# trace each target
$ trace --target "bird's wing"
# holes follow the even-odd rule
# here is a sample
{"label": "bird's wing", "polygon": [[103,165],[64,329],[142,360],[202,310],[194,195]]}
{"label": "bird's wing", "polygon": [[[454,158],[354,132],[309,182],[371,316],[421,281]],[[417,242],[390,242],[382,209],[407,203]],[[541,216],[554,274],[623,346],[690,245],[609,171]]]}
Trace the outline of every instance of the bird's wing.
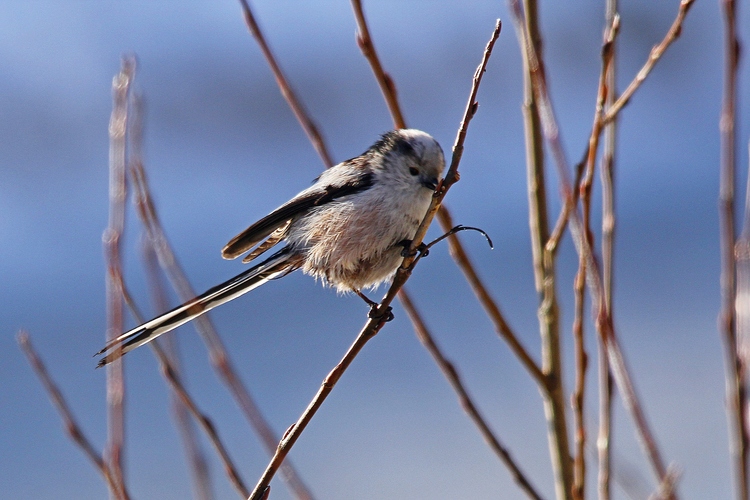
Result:
{"label": "bird's wing", "polygon": [[314,186],[302,192],[288,202],[253,224],[232,239],[222,250],[222,256],[226,259],[233,259],[243,254],[267,237],[270,237],[243,260],[248,262],[267,250],[280,241],[284,236],[291,222],[303,215],[312,208],[324,205],[340,198],[357,193],[369,188],[373,181],[373,174],[369,172],[346,176],[338,175],[333,171],[337,167],[325,172]]}

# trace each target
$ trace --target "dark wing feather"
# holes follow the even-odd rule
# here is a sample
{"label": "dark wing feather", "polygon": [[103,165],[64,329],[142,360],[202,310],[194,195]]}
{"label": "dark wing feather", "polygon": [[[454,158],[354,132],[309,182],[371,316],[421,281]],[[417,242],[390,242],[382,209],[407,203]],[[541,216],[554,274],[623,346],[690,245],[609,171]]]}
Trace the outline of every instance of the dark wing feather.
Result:
{"label": "dark wing feather", "polygon": [[[340,185],[326,185],[323,189],[317,190],[299,195],[250,226],[231,240],[222,250],[222,256],[226,259],[234,259],[247,251],[281,227],[301,216],[309,210],[315,207],[324,205],[336,199],[357,193],[371,187],[373,180],[373,174],[368,172]],[[282,238],[275,238],[273,244],[262,245],[263,249],[261,252],[253,252],[253,258],[259,255]]]}

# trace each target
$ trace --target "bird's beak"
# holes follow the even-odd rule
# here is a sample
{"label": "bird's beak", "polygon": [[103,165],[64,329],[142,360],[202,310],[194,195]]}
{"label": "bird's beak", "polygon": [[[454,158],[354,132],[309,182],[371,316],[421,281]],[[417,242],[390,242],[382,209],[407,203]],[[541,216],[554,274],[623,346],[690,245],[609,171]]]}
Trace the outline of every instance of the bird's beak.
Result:
{"label": "bird's beak", "polygon": [[428,188],[433,191],[437,188],[438,182],[438,181],[437,177],[433,177],[431,178],[423,178],[422,177],[421,182],[424,187]]}

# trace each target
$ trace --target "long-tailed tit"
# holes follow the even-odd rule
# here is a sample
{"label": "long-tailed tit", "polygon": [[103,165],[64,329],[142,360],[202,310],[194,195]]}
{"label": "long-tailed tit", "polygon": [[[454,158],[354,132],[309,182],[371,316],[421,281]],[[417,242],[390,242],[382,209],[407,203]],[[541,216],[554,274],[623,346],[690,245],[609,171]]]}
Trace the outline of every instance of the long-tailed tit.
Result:
{"label": "long-tailed tit", "polygon": [[221,251],[225,259],[233,259],[249,251],[242,262],[251,261],[282,241],[286,243],[284,247],[262,262],[195,298],[121,335],[108,343],[97,355],[106,354],[99,362],[101,366],[175,328],[269,281],[299,269],[342,292],[354,292],[373,305],[361,292],[390,279],[402,261],[404,247],[408,247],[426,211],[445,165],[441,146],[427,133],[412,129],[402,129],[386,133],[362,155],[343,162],[323,172],[311,186],[234,237]]}

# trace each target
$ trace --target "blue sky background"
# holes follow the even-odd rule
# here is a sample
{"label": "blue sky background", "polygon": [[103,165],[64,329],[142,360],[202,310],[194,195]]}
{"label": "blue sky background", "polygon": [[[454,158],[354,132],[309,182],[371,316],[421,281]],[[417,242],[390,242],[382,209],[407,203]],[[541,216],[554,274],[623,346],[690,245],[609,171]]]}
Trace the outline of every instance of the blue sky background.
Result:
{"label": "blue sky background", "polygon": [[[232,236],[309,184],[323,167],[280,94],[255,43],[246,30],[237,1],[216,2],[7,1],[0,4],[0,416],[0,486],[3,498],[103,498],[105,483],[64,434],[60,420],[16,345],[15,332],[25,327],[90,438],[101,448],[106,439],[104,371],[95,371],[91,355],[102,346],[105,325],[102,232],[107,224],[108,136],[112,81],[124,52],[139,56],[137,86],[147,96],[146,165],[163,224],[195,288],[203,290],[243,270],[240,263],[221,260],[219,250]],[[729,498],[732,492],[725,412],[723,353],[716,326],[719,303],[718,191],[719,117],[722,82],[722,25],[717,1],[697,0],[681,34],[621,116],[617,168],[616,324],[638,389],[665,458],[682,472],[679,490],[683,498]],[[471,126],[461,167],[462,178],[445,200],[458,223],[482,227],[494,238],[494,252],[475,234],[461,236],[477,267],[523,342],[538,357],[537,301],[531,268],[524,161],[521,60],[504,1],[426,2],[377,1],[365,5],[378,51],[397,85],[408,125],[431,132],[449,153],[482,50],[498,16],[505,23],[479,94],[480,109]],[[396,318],[363,350],[295,447],[290,458],[318,498],[523,498],[506,470],[483,443],[433,362],[417,341],[404,311],[395,305]],[[211,313],[241,375],[277,432],[285,430],[298,416],[365,321],[366,309],[357,297],[341,297],[297,273]],[[443,245],[422,262],[408,286],[439,343],[454,362],[491,425],[533,481],[550,498],[553,492],[541,398],[533,383],[496,334]],[[392,124],[369,68],[354,41],[355,25],[349,2],[255,2],[255,12],[284,69],[339,161],[361,153]],[[604,1],[542,2],[541,9],[550,85],[570,162],[580,158],[590,129],[598,75]],[[128,356],[127,478],[134,498],[184,498],[193,494],[181,443],[170,416],[168,393],[151,352],[144,348]],[[203,409],[214,419],[247,483],[255,484],[268,459],[228,393],[211,370],[201,340],[188,325],[178,334],[189,387]],[[672,22],[678,1],[622,1],[618,82],[622,91]],[[654,485],[625,410],[616,404],[615,468],[637,496],[645,497]],[[558,266],[568,390],[572,388],[572,282],[578,261],[567,236]],[[127,279],[142,308],[152,312],[139,248],[140,232],[131,209],[124,246]],[[746,66],[740,86],[740,199],[744,195],[750,96]],[[204,442],[217,499],[236,497],[208,444]],[[591,435],[596,424],[596,387],[592,377],[588,397]],[[554,175],[549,188],[553,218],[559,207]],[[273,498],[291,498],[282,482],[274,481]],[[589,323],[587,341],[595,367],[593,331]],[[749,9],[743,7],[739,27],[750,26]],[[618,486],[615,498],[629,498]],[[590,454],[590,487],[595,468]]]}

